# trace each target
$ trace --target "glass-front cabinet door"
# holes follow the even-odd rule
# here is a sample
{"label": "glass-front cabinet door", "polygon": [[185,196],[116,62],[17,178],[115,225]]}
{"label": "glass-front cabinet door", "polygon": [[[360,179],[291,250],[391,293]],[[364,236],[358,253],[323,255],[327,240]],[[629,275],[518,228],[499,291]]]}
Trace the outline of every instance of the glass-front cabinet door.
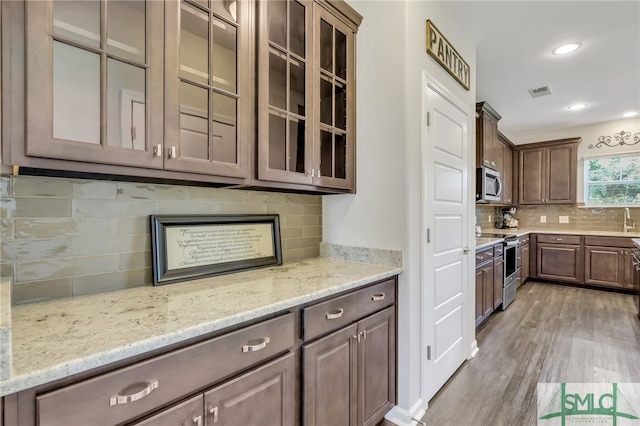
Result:
{"label": "glass-front cabinet door", "polygon": [[317,106],[314,119],[314,153],[315,163],[314,184],[324,187],[354,189],[355,181],[355,102],[354,33],[350,28],[320,6],[315,4],[315,21],[316,41],[314,79],[314,93]]}
{"label": "glass-front cabinet door", "polygon": [[305,0],[270,0],[259,2],[258,29],[258,88],[258,179],[303,184],[312,184],[312,127],[310,121],[312,117],[312,70],[310,64],[312,57],[312,2]]}
{"label": "glass-front cabinet door", "polygon": [[165,55],[166,86],[165,133],[166,169],[234,177],[247,177],[249,164],[247,149],[253,133],[251,103],[251,67],[249,22],[250,2],[245,0],[167,0],[166,5],[166,25],[167,43]]}
{"label": "glass-front cabinet door", "polygon": [[27,155],[97,163],[162,168],[162,153],[156,149],[163,141],[162,123],[163,100],[162,85],[162,3],[150,0],[79,0],[26,1],[26,71]]}

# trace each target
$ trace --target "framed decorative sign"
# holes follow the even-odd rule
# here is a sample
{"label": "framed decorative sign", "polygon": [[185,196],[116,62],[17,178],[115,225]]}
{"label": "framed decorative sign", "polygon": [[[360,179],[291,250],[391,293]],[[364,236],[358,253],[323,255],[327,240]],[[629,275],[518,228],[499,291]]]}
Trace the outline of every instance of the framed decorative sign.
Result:
{"label": "framed decorative sign", "polygon": [[470,67],[431,21],[432,20],[426,20],[426,49],[428,54],[432,57],[457,81],[467,90],[470,90]]}
{"label": "framed decorative sign", "polygon": [[279,219],[279,215],[151,215],[153,285],[161,285],[239,271],[282,264],[282,258]]}

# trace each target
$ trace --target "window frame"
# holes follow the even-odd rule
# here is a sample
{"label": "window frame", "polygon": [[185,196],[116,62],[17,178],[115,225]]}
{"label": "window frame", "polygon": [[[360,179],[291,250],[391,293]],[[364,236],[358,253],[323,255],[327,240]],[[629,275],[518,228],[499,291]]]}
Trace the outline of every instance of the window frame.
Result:
{"label": "window frame", "polygon": [[[587,165],[587,162],[597,159],[610,159],[617,158],[634,157],[640,159],[640,153],[632,152],[620,152],[618,153],[587,156],[583,157],[583,186],[584,206],[591,208],[633,207],[640,207],[640,203],[634,204],[594,204],[589,201],[589,189],[591,181],[588,179],[589,173],[589,169]],[[605,183],[603,185],[626,183],[640,183],[640,179],[637,180],[625,181],[618,180]]]}

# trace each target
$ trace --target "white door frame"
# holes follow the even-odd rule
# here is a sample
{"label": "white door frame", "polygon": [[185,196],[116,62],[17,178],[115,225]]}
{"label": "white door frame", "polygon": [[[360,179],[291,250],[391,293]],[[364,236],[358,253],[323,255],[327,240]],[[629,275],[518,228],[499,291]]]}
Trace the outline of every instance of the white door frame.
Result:
{"label": "white door frame", "polygon": [[[474,186],[475,152],[475,110],[470,110],[462,101],[427,72],[423,70],[421,93],[422,100],[421,129],[421,148],[427,141],[427,112],[430,106],[426,104],[426,88],[429,87],[441,95],[467,115],[468,170],[469,188],[468,194],[467,227],[468,232],[467,239],[470,251],[469,256],[473,256],[474,248],[475,195],[472,190]],[[422,154],[421,163],[421,245],[420,249],[421,255],[420,267],[421,271],[421,311],[422,315],[421,334],[421,356],[420,360],[421,382],[421,397],[428,409],[427,382],[428,378],[427,371],[427,346],[432,345],[433,336],[429,336],[431,328],[428,321],[433,321],[432,314],[428,309],[427,297],[433,291],[427,291],[424,286],[433,285],[426,277],[426,267],[424,263],[424,250],[427,243],[426,231],[428,227],[424,220],[427,200],[426,189],[422,183],[425,170],[425,151],[421,149]],[[465,297],[466,308],[463,314],[465,326],[463,332],[463,337],[467,351],[467,359],[473,358],[478,350],[475,335],[475,280],[474,267],[475,263],[471,257],[467,264],[467,285]]]}

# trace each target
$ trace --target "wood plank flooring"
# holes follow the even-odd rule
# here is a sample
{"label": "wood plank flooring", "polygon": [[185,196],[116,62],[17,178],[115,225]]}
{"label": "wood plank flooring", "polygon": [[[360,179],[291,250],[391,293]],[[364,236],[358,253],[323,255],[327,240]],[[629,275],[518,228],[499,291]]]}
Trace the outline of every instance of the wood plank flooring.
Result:
{"label": "wood plank flooring", "polygon": [[493,314],[477,334],[479,353],[475,358],[466,362],[431,401],[423,421],[428,425],[482,426],[509,425],[536,425],[536,387],[538,383],[582,382],[640,382],[640,325],[631,296],[622,294],[533,282],[528,282],[518,290],[517,298],[506,311]]}

